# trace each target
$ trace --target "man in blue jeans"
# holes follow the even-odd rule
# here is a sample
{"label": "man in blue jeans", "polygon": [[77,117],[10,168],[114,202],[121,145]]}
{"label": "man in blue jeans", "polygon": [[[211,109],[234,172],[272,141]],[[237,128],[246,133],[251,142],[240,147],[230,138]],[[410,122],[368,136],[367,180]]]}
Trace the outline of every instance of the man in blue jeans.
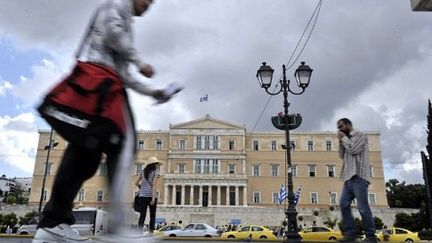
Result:
{"label": "man in blue jeans", "polygon": [[367,136],[361,132],[353,129],[352,122],[346,118],[342,118],[336,123],[338,128],[337,137],[339,140],[339,155],[343,162],[340,179],[344,182],[342,192],[340,203],[343,224],[344,238],[339,242],[355,242],[357,230],[351,210],[351,203],[355,198],[357,201],[358,209],[363,221],[363,226],[366,236],[364,242],[374,243],[377,242],[375,234],[375,225],[368,201],[368,187],[370,183],[371,174],[368,162],[368,143]]}

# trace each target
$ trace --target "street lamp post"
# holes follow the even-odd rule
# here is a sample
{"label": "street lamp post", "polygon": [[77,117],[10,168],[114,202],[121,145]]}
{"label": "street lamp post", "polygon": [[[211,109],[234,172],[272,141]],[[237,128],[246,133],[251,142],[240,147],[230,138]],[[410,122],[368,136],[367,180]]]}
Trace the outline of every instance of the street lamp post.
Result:
{"label": "street lamp post", "polygon": [[286,242],[296,242],[300,241],[300,235],[298,234],[297,215],[296,206],[294,201],[295,197],[293,189],[293,183],[291,163],[291,155],[290,151],[291,147],[290,142],[289,131],[298,127],[301,122],[301,116],[297,114],[288,115],[288,108],[290,104],[288,101],[288,93],[299,95],[303,93],[309,84],[311,76],[313,70],[303,62],[301,64],[294,73],[298,86],[302,89],[300,92],[295,92],[289,88],[290,80],[287,80],[286,75],[286,66],[282,65],[283,71],[283,78],[279,81],[281,85],[280,90],[273,92],[269,91],[272,81],[274,70],[264,62],[258,71],[256,76],[262,88],[264,88],[267,93],[273,96],[283,92],[284,102],[284,107],[283,120],[281,121],[280,116],[272,118],[272,121],[276,128],[283,130],[285,130],[285,138],[286,142],[285,145],[286,154],[285,158],[288,169],[287,173],[288,179],[288,207],[285,211],[286,222],[287,222]]}
{"label": "street lamp post", "polygon": [[44,150],[47,150],[47,155],[45,165],[45,167],[43,179],[41,191],[41,194],[39,204],[38,212],[41,212],[42,207],[42,203],[44,195],[45,186],[47,173],[49,160],[50,154],[51,149],[57,146],[58,144],[58,142],[54,142],[52,139],[53,134],[53,130],[52,128],[50,132],[49,143],[44,148]]}

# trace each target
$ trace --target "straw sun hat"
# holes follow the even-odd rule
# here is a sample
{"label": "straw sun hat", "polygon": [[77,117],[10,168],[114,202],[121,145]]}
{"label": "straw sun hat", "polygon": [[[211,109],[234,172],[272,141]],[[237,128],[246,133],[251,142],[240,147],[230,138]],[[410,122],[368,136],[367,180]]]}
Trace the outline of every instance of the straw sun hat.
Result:
{"label": "straw sun hat", "polygon": [[148,160],[143,163],[143,167],[142,167],[143,169],[147,166],[151,164],[155,164],[155,163],[160,165],[162,164],[162,160],[161,162],[157,157],[150,157]]}

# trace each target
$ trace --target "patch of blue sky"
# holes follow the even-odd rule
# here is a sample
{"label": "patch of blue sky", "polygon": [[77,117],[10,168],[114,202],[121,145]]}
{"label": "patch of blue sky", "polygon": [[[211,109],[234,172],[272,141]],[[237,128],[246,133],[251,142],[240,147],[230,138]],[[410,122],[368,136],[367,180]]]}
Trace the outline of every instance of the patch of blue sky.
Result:
{"label": "patch of blue sky", "polygon": [[[42,59],[50,59],[50,54],[36,49],[31,49],[23,51],[18,49],[14,44],[12,40],[8,38],[0,36],[0,82],[4,80],[10,82],[13,86],[21,82],[21,75],[28,78],[32,76],[31,66],[41,63]],[[0,111],[0,115],[5,115],[14,116],[24,111],[19,109],[20,104],[18,99],[9,95],[6,91],[5,95],[0,96],[0,102],[1,106]]]}
{"label": "patch of blue sky", "polygon": [[22,170],[18,168],[7,163],[1,159],[0,160],[0,176],[4,174],[7,178],[16,177],[32,177],[32,174]]}
{"label": "patch of blue sky", "polygon": [[14,84],[20,81],[20,76],[28,77],[32,75],[31,68],[33,65],[41,63],[42,59],[49,59],[50,57],[49,53],[41,51],[37,49],[31,49],[23,51],[19,50],[14,44],[11,39],[0,36],[0,64],[0,75],[3,79],[8,81]]}

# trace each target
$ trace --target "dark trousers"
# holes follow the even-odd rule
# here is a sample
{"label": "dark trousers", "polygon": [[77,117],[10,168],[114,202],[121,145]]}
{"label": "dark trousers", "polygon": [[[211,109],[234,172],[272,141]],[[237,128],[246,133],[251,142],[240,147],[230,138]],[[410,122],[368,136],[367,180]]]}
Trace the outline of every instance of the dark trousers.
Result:
{"label": "dark trousers", "polygon": [[141,201],[141,205],[143,205],[143,208],[140,214],[139,220],[138,223],[138,228],[141,229],[143,228],[145,219],[146,218],[147,208],[148,206],[150,213],[149,232],[153,232],[155,228],[155,223],[157,204],[157,199],[155,200],[155,204],[153,205],[150,204],[152,200],[152,198],[150,197],[139,197],[139,198]]}
{"label": "dark trousers", "polygon": [[[51,228],[63,223],[71,225],[75,223],[75,220],[72,214],[73,203],[74,199],[82,185],[84,181],[92,177],[97,170],[100,163],[103,151],[102,149],[89,149],[83,146],[80,146],[69,143],[64,154],[56,175],[49,199],[43,210],[38,228]],[[110,185],[118,159],[118,150],[111,150],[112,151],[105,152],[107,156],[106,165],[107,163],[108,177],[108,181]]]}

